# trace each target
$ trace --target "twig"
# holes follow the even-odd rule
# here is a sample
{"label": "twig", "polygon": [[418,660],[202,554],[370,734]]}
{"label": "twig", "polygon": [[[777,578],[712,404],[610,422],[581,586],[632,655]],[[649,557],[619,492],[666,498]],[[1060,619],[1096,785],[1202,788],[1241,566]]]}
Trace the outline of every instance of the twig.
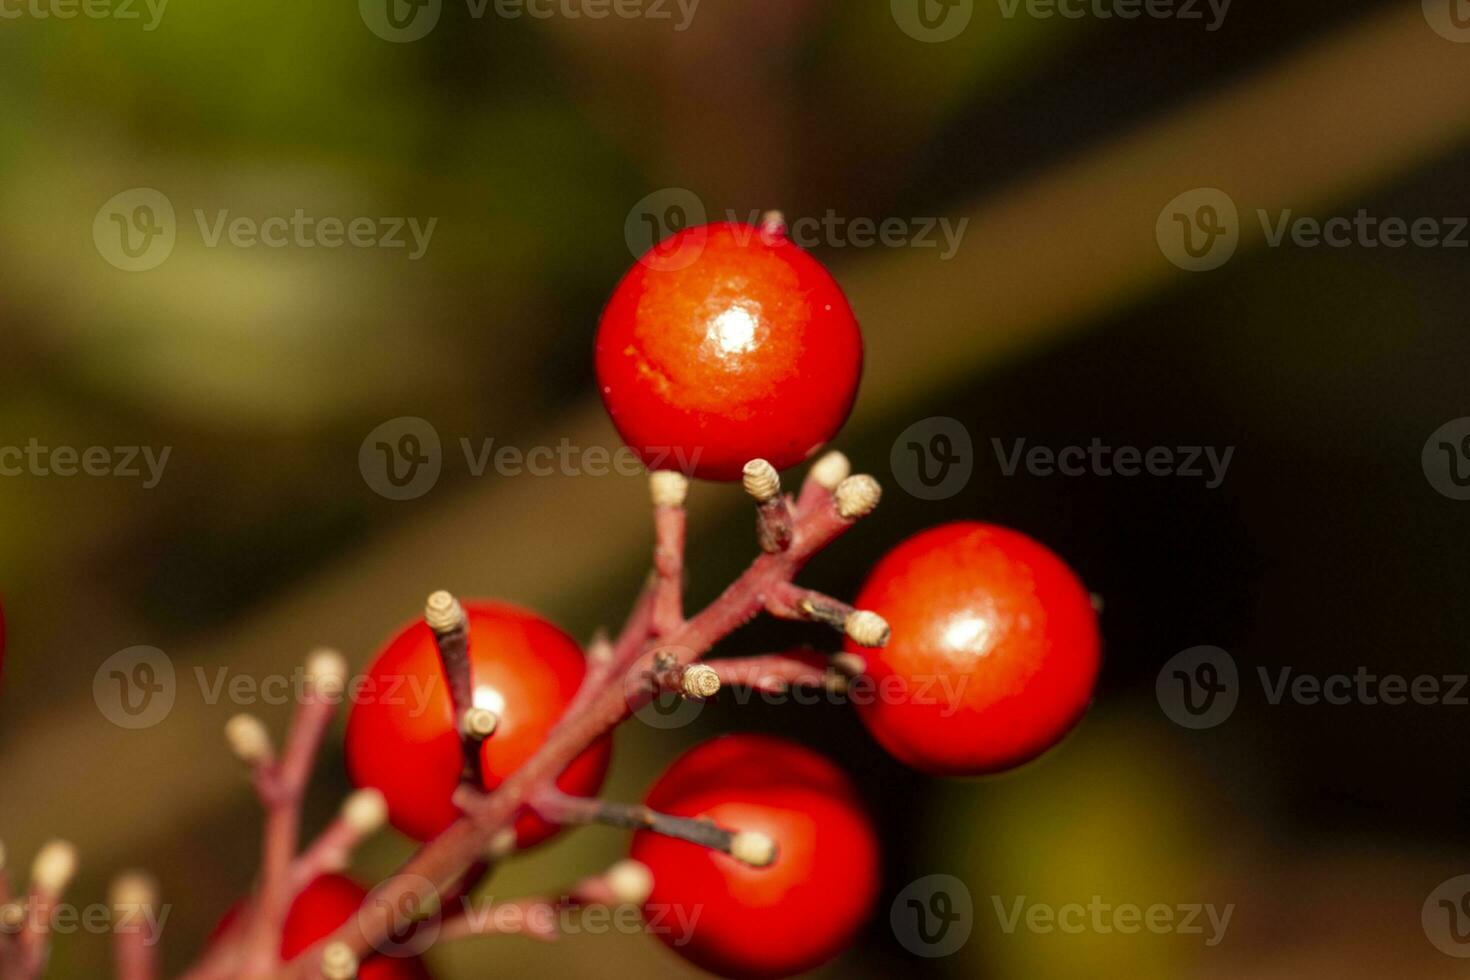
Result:
{"label": "twig", "polygon": [[776,843],[764,833],[725,828],[707,819],[683,817],[661,813],[645,806],[569,796],[550,786],[537,794],[530,805],[548,821],[560,824],[600,824],[623,829],[646,830],[725,853],[752,867],[767,867],[776,857]]}
{"label": "twig", "polygon": [[442,924],[437,939],[441,942],[470,937],[517,934],[544,941],[552,941],[560,934],[557,920],[562,911],[580,908],[644,904],[652,890],[652,875],[647,867],[636,861],[624,860],[578,883],[558,897],[544,896],[501,902],[485,902],[467,908],[462,915]]}
{"label": "twig", "polygon": [[15,980],[31,980],[41,975],[47,959],[48,939],[53,911],[76,872],[77,856],[75,848],[66,841],[51,841],[37,853],[32,866],[31,881],[18,940],[18,969]]}
{"label": "twig", "polygon": [[657,582],[652,614],[652,633],[663,636],[674,632],[683,622],[682,596],[683,590],[683,568],[687,522],[685,506],[689,480],[681,474],[669,471],[655,471],[650,476],[650,490],[654,511],[655,540],[654,565]]}
{"label": "twig", "polygon": [[306,851],[295,860],[291,874],[291,888],[293,895],[298,893],[321,875],[340,871],[348,867],[352,854],[362,841],[382,828],[387,818],[387,805],[382,793],[374,788],[357,790],[346,798],[336,818]]}
{"label": "twig", "polygon": [[113,946],[117,980],[155,980],[158,976],[158,936],[149,936],[142,927],[144,921],[149,921],[153,909],[157,907],[158,892],[155,883],[145,875],[134,873],[119,878],[113,885],[110,901],[115,917],[113,928]]}
{"label": "twig", "polygon": [[844,691],[852,674],[850,659],[840,661],[815,652],[800,651],[791,653],[709,660],[701,665],[715,672],[722,686],[743,688],[775,694],[784,693],[795,687],[816,688],[837,692]]}

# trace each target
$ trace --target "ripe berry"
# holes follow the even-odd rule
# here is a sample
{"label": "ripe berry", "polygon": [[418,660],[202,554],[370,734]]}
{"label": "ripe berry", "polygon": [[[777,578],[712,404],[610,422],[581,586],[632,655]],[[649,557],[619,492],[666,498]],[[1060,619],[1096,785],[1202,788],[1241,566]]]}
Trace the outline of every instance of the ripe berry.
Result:
{"label": "ripe berry", "polygon": [[[331,934],[355,915],[369,894],[367,890],[351,879],[340,875],[330,874],[316,878],[298,894],[288,911],[284,927],[280,953],[283,960],[289,960]],[[429,980],[429,973],[417,957],[374,956],[363,962],[358,973],[359,980]],[[237,905],[228,911],[210,934],[209,945],[216,943],[235,925],[244,910],[244,905]]]}
{"label": "ripe berry", "polygon": [[730,735],[706,742],[681,757],[657,782],[645,801],[651,808],[671,815],[707,818],[728,829],[763,833],[777,843],[775,862],[764,868],[750,867],[725,854],[648,831],[634,836],[631,856],[649,867],[655,880],[644,915],[675,952],[708,971],[731,978],[782,977],[813,969],[846,948],[869,916],[880,878],[876,836],[847,777],[822,755],[782,739],[752,735]]}
{"label": "ripe berry", "polygon": [[874,650],[849,649],[865,657],[873,695],[857,704],[860,716],[876,739],[893,755],[915,768],[939,775],[965,776],[998,772],[1031,760],[1058,742],[1080,718],[1091,699],[1100,664],[1100,641],[1097,618],[1086,589],[1066,565],[1048,549],[1018,532],[968,521],[940,526],[913,536],[886,555],[873,570],[855,604],[883,616],[892,628],[888,646]]}
{"label": "ripe berry", "polygon": [[[420,620],[396,635],[370,667],[354,700],[345,736],[348,771],[357,787],[375,787],[385,794],[392,824],[410,837],[425,841],[446,829],[459,814],[451,799],[464,771],[465,760],[454,718],[450,689],[431,629]],[[575,642],[554,625],[523,609],[495,602],[464,603],[469,625],[473,705],[494,712],[499,722],[480,750],[481,782],[491,791],[535,753],[569,704],[585,672],[585,658]],[[611,742],[606,736],[582,753],[556,782],[568,793],[590,795],[599,790],[609,762]],[[559,828],[524,810],[516,821],[518,845],[526,848],[551,836]]]}
{"label": "ripe berry", "polygon": [[[853,406],[862,365],[862,340],[855,317],[839,286],[821,265],[779,231],[764,231],[739,223],[721,223],[684,230],[650,251],[621,281],[603,313],[596,340],[596,368],[603,400],[620,434],[651,469],[675,469],[706,479],[735,480],[748,460],[763,457],[781,469],[802,461],[838,432]],[[663,264],[657,259],[671,255],[693,255],[693,262]]]}

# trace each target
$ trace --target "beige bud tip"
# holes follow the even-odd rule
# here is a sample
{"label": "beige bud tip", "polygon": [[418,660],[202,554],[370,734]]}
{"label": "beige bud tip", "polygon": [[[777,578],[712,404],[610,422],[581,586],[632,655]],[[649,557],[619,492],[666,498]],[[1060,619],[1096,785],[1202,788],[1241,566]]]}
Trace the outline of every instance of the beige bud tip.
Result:
{"label": "beige bud tip", "polygon": [[35,888],[44,895],[55,896],[60,895],[76,873],[78,857],[75,847],[67,841],[54,840],[43,846],[36,856],[32,866],[32,882]]}
{"label": "beige bud tip", "polygon": [[447,632],[463,626],[465,622],[465,614],[461,605],[455,596],[447,591],[441,590],[429,595],[425,605],[425,620],[432,630],[439,633]]}
{"label": "beige bud tip", "polygon": [[776,845],[774,840],[766,834],[753,831],[742,831],[735,834],[731,843],[731,855],[739,861],[749,866],[759,868],[767,867],[774,862],[776,855]]}
{"label": "beige bud tip", "polygon": [[0,906],[0,933],[14,934],[20,931],[24,924],[26,916],[26,910],[24,906],[18,903],[10,903]]}
{"label": "beige bud tip", "polygon": [[683,694],[688,698],[703,699],[714,696],[721,689],[721,681],[717,672],[712,668],[703,664],[695,664],[688,667],[683,674],[681,686]]}
{"label": "beige bud tip", "polygon": [[845,633],[857,644],[867,647],[883,647],[890,637],[890,627],[884,618],[873,612],[865,610],[857,610],[848,616],[844,624]]}
{"label": "beige bud tip", "polygon": [[680,507],[684,505],[687,498],[689,479],[682,474],[674,471],[656,470],[649,474],[650,495],[654,506]]}
{"label": "beige bud tip", "polygon": [[881,498],[881,487],[873,477],[863,474],[847,477],[838,484],[834,492],[838,511],[843,518],[851,520],[865,516],[875,509]]}
{"label": "beige bud tip", "polygon": [[863,673],[867,668],[866,660],[861,656],[849,653],[835,654],[831,659],[832,669],[846,676],[855,677]]}
{"label": "beige bud tip", "polygon": [[515,852],[518,841],[518,837],[516,831],[510,827],[497,832],[491,839],[486,852],[491,859],[498,860],[504,858]]}
{"label": "beige bud tip", "polygon": [[627,859],[618,862],[607,870],[606,879],[609,888],[619,902],[630,905],[642,905],[647,901],[652,892],[654,884],[653,874],[647,865],[635,860]]}
{"label": "beige bud tip", "polygon": [[337,941],[329,944],[323,951],[321,962],[321,976],[327,980],[354,980],[358,973],[359,960],[347,944]]}
{"label": "beige bud tip", "polygon": [[779,474],[771,463],[764,459],[756,458],[746,463],[743,469],[743,484],[745,491],[759,503],[765,503],[776,497],[780,491],[780,481]]}
{"label": "beige bud tip", "polygon": [[231,717],[225,726],[225,735],[232,751],[241,761],[253,765],[263,762],[271,756],[272,748],[268,730],[261,720],[252,715],[242,713]]}
{"label": "beige bud tip", "polygon": [[388,808],[383,793],[374,788],[365,788],[354,792],[347,797],[342,806],[340,813],[342,820],[357,836],[362,837],[375,833],[387,822]]}
{"label": "beige bud tip", "polygon": [[148,908],[157,904],[158,890],[155,880],[144,872],[127,872],[114,880],[110,889],[110,904],[116,909],[129,909]]}
{"label": "beige bud tip", "polygon": [[340,694],[345,687],[348,671],[346,660],[339,652],[328,648],[321,648],[312,653],[306,662],[306,674],[308,682],[315,692],[328,695]]}
{"label": "beige bud tip", "polygon": [[481,739],[488,738],[498,726],[499,718],[494,712],[483,708],[472,708],[464,713],[462,720],[462,729],[464,734],[472,738]]}
{"label": "beige bud tip", "polygon": [[830,451],[822,456],[813,464],[809,475],[816,483],[830,491],[834,490],[852,473],[849,458],[839,451]]}

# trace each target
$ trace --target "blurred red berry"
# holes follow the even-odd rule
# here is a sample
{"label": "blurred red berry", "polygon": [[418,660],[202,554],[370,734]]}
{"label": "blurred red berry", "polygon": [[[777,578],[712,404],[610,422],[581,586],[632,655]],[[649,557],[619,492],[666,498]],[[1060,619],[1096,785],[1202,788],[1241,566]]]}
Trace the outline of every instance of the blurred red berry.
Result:
{"label": "blurred red berry", "polygon": [[[346,757],[351,780],[359,787],[375,787],[385,794],[392,824],[407,836],[426,841],[446,829],[459,814],[450,797],[460,783],[465,761],[455,721],[448,681],[430,628],[420,620],[393,638],[367,672],[354,696],[346,734]],[[586,659],[577,644],[556,626],[523,609],[505,603],[464,603],[470,631],[470,657],[475,706],[493,711],[499,720],[494,732],[481,746],[482,786],[491,791],[535,753],[564,712],[584,676]],[[605,736],[582,753],[561,776],[556,785],[571,794],[592,795],[600,788],[610,759],[611,739]],[[558,828],[528,810],[521,813],[516,823],[519,846],[528,847],[554,834]]]}
{"label": "blurred red berry", "polygon": [[824,756],[780,738],[734,734],[711,740],[685,754],[660,778],[647,797],[647,806],[667,814],[709,819],[732,830],[764,833],[778,845],[774,863],[762,869],[748,866],[725,854],[646,831],[634,835],[631,856],[651,868],[654,884],[644,915],[673,951],[705,970],[731,978],[783,977],[809,970],[831,959],[849,945],[870,914],[881,874],[875,834],[848,778]]}
{"label": "blurred red berry", "polygon": [[[748,460],[761,457],[782,469],[799,463],[837,433],[852,409],[862,368],[863,348],[857,321],[839,286],[823,266],[784,235],[737,223],[721,223],[684,230],[650,251],[621,281],[603,313],[596,341],[596,368],[603,400],[620,434],[651,469],[675,469],[706,479],[735,480]],[[690,262],[661,263],[659,256],[689,256]]]}
{"label": "blurred red berry", "polygon": [[883,616],[891,628],[891,641],[881,649],[848,648],[867,659],[868,696],[853,699],[870,732],[891,754],[915,768],[938,775],[964,776],[998,772],[1029,761],[1059,742],[1089,705],[1100,666],[1100,639],[1097,618],[1087,590],[1067,566],[1048,549],[1020,533],[987,524],[968,522],[940,526],[916,535],[889,552],[873,570],[855,604]]}

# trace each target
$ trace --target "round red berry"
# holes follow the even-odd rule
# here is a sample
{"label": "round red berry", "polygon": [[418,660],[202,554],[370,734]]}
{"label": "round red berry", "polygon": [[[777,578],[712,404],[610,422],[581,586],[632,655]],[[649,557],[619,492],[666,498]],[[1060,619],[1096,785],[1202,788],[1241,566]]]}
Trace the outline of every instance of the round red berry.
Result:
{"label": "round red berry", "polygon": [[776,842],[775,862],[763,868],[750,867],[725,854],[651,832],[636,833],[631,856],[652,870],[654,886],[644,910],[649,923],[663,927],[656,933],[681,956],[708,971],[731,978],[783,977],[813,969],[846,949],[869,916],[879,883],[879,857],[876,836],[849,780],[837,767],[816,752],[780,738],[734,734],[703,743],[679,759],[658,781],[645,801],[652,809],[673,815],[708,819],[731,830],[761,832]]}
{"label": "round red berry", "polygon": [[903,542],[877,563],[857,600],[857,606],[883,615],[892,630],[888,644],[880,649],[848,648],[866,658],[869,697],[854,700],[870,732],[890,753],[915,768],[939,775],[979,775],[1008,769],[1037,757],[1059,741],[1083,715],[1091,699],[1100,664],[1100,635],[1089,592],[1058,556],[1025,535],[989,524],[967,522],[934,527]]}
{"label": "round red berry", "polygon": [[[329,936],[356,915],[369,893],[362,885],[342,875],[329,874],[319,877],[306,886],[293,900],[284,923],[280,953],[283,960],[289,960]],[[381,955],[366,959],[358,971],[359,980],[430,980],[430,975],[418,957],[393,957]],[[243,902],[230,909],[211,932],[207,945],[213,946],[240,924],[240,917],[246,909]]]}
{"label": "round red berry", "polygon": [[[862,341],[857,321],[839,286],[824,267],[783,234],[736,223],[721,223],[684,230],[658,246],[624,276],[602,315],[596,342],[596,368],[603,400],[620,434],[651,469],[676,469],[706,479],[735,480],[748,460],[763,457],[780,469],[799,463],[837,433],[852,408],[862,368]],[[662,264],[659,256],[687,256],[690,260]]]}
{"label": "round red berry", "polygon": [[[387,800],[391,824],[410,837],[426,841],[446,829],[460,814],[451,799],[464,771],[465,759],[456,725],[448,681],[430,628],[420,620],[395,636],[360,680],[347,726],[346,754],[349,773],[356,786],[379,788]],[[586,660],[577,644],[556,626],[523,609],[497,602],[464,603],[469,624],[471,675],[475,706],[492,711],[499,720],[492,735],[483,742],[480,761],[483,789],[493,790],[537,751],[567,707],[583,678]],[[604,736],[576,758],[556,783],[569,794],[590,795],[599,790],[610,759],[611,740]],[[546,839],[559,829],[526,809],[515,821],[519,845],[526,847]]]}

